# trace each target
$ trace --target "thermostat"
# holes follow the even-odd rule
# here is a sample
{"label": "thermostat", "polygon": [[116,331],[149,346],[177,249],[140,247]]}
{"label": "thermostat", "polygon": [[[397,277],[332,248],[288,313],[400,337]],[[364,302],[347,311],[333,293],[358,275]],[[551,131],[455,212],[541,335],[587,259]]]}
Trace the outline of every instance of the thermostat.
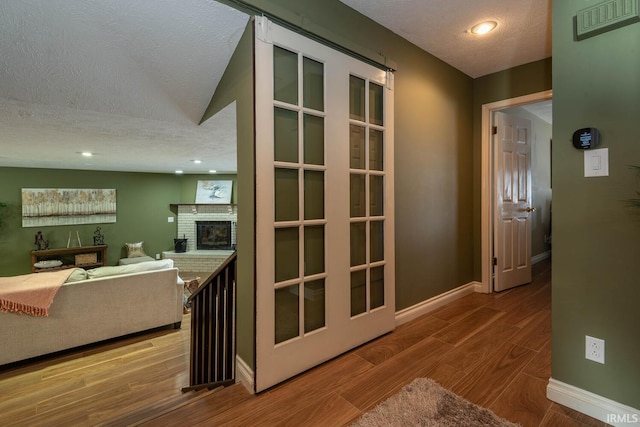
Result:
{"label": "thermostat", "polygon": [[583,150],[590,149],[597,147],[600,143],[600,131],[596,128],[584,128],[575,131],[573,135],[573,146],[577,149]]}

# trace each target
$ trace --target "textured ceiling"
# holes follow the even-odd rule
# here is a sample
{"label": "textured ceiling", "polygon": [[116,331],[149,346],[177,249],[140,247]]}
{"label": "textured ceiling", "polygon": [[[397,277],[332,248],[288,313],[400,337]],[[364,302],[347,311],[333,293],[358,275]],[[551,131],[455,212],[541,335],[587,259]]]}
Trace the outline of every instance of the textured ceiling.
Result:
{"label": "textured ceiling", "polygon": [[[460,0],[339,0],[454,67],[475,78],[523,64],[546,58],[551,56],[551,0],[484,0],[480,1]],[[494,31],[484,36],[473,35],[467,31],[474,25],[485,20],[497,21],[498,25]]]}
{"label": "textured ceiling", "polygon": [[[169,173],[181,168],[185,173],[230,172],[236,171],[235,106],[231,105],[203,124],[198,125],[249,19],[247,15],[213,0],[62,0],[0,0],[0,166],[154,172]],[[347,4],[472,77],[479,76],[550,56],[550,0],[486,0],[475,2],[459,0],[341,0]],[[487,18],[499,20],[499,28],[484,39],[464,32],[473,24]],[[82,150],[97,153],[91,160],[80,157]],[[193,164],[193,159],[202,159],[201,165]]]}
{"label": "textured ceiling", "polygon": [[[232,107],[202,126],[198,124],[213,94],[248,20],[248,16],[214,1],[197,0],[105,1],[66,0],[62,1],[23,0],[0,2],[0,162],[1,166],[71,168],[133,171],[166,172],[184,168],[185,172],[236,171],[235,132],[235,112]],[[77,153],[84,150],[98,153],[87,163]],[[189,161],[197,158],[204,160],[199,166]]]}

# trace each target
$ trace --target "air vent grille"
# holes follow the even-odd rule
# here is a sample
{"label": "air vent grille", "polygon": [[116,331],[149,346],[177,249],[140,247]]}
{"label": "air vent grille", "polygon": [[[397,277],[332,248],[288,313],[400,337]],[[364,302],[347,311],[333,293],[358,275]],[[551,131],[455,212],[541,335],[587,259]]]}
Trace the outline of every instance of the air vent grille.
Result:
{"label": "air vent grille", "polygon": [[576,39],[581,40],[636,22],[640,22],[639,4],[639,0],[609,0],[597,5],[578,11],[576,18]]}

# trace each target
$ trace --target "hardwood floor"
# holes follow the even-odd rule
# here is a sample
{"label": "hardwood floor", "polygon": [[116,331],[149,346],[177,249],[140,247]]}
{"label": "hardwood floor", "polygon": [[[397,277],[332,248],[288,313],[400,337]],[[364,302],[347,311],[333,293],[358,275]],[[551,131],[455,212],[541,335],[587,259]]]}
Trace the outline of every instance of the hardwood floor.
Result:
{"label": "hardwood floor", "polygon": [[137,425],[154,426],[256,426],[340,426],[348,424],[417,377],[429,377],[466,399],[489,408],[502,417],[526,426],[602,426],[606,424],[546,400],[546,384],[550,376],[551,326],[550,262],[544,261],[534,266],[534,283],[493,295],[473,294],[453,302],[433,312],[398,327],[395,331],[256,396],[249,394],[240,383],[222,390],[181,394],[180,387],[187,385],[189,315],[185,315],[182,331],[163,330],[79,350],[39,361],[0,370],[0,425],[33,426],[91,426],[98,425],[121,426]]}

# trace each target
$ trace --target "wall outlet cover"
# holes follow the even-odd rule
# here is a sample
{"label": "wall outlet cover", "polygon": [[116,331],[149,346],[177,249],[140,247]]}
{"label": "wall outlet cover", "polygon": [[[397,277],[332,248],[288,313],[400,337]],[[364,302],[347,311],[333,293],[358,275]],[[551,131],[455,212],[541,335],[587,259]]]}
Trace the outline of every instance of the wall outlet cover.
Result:
{"label": "wall outlet cover", "polygon": [[601,339],[588,336],[585,336],[585,358],[599,363],[604,364],[605,362],[605,341]]}

